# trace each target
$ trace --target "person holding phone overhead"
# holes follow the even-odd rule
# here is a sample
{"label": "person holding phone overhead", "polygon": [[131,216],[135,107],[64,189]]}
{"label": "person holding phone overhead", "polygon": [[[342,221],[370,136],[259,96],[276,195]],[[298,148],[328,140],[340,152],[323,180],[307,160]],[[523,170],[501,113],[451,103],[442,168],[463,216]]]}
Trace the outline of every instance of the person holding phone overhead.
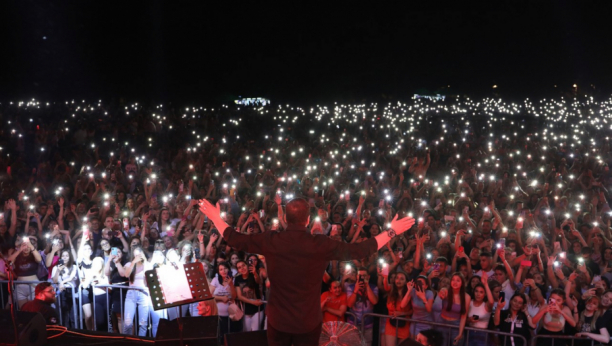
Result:
{"label": "person holding phone overhead", "polygon": [[229,245],[239,250],[260,254],[266,257],[268,276],[271,283],[268,307],[268,344],[272,346],[289,345],[318,345],[322,323],[322,317],[320,301],[320,285],[325,269],[331,260],[342,260],[361,259],[374,253],[388,243],[391,238],[408,230],[415,223],[413,218],[392,219],[390,231],[383,232],[374,238],[355,244],[348,244],[337,241],[323,235],[311,235],[307,228],[310,223],[309,204],[306,199],[296,198],[287,203],[284,218],[288,226],[284,232],[268,232],[246,236],[231,229],[221,216],[219,204],[214,205],[204,199],[199,201],[200,210],[211,220]]}

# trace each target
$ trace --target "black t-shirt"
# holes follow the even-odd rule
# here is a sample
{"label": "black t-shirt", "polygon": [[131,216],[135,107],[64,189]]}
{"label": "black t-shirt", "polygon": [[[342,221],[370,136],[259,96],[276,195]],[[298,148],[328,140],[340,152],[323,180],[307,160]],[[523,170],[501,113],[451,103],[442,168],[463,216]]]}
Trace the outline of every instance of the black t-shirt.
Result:
{"label": "black t-shirt", "polygon": [[595,329],[593,330],[591,325],[593,318],[593,316],[589,317],[585,316],[582,325],[576,325],[577,332],[587,333],[600,334],[600,329],[608,327],[606,325],[607,321],[608,322],[604,315],[598,317],[598,318],[595,322]]}
{"label": "black t-shirt", "polygon": [[[234,284],[236,288],[240,288],[242,292],[242,296],[248,299],[254,299],[252,300],[262,299],[261,292],[260,294],[259,286],[252,277],[252,274],[249,273],[252,285],[248,286],[249,278],[245,279],[240,274],[234,278]],[[244,303],[246,315],[252,315],[258,312],[258,307],[252,304]],[[261,306],[260,309],[264,309]]]}
{"label": "black t-shirt", "polygon": [[[110,266],[110,283],[112,284],[123,283],[128,281],[128,278],[126,278],[120,275],[114,261],[110,260],[111,261]],[[122,258],[120,261],[121,264],[124,265],[127,263],[125,259]]]}
{"label": "black t-shirt", "polygon": [[55,309],[49,304],[43,301],[38,299],[33,299],[35,300],[30,301],[23,305],[21,309],[22,311],[33,312],[38,312],[42,314],[46,321],[46,325],[55,325],[59,323],[59,318]]}
{"label": "black t-shirt", "polygon": [[[512,315],[510,310],[502,310],[500,313],[500,317],[499,330],[502,332],[517,334],[524,336],[529,345],[531,334],[530,330],[531,330],[527,317],[523,312],[518,312],[515,320],[512,320]],[[514,346],[524,346],[522,339],[516,338],[515,337],[514,342]],[[511,344],[509,339],[505,343]]]}
{"label": "black t-shirt", "polygon": [[[608,320],[610,315],[602,314],[604,315],[599,316],[595,322],[594,330],[591,325],[593,320],[593,316],[589,317],[585,316],[584,321],[581,325],[578,320],[575,328],[575,332],[578,333],[578,332],[587,333],[600,334],[600,329],[606,328],[609,322]],[[575,340],[575,346],[591,346],[591,340],[589,339],[587,340]]]}

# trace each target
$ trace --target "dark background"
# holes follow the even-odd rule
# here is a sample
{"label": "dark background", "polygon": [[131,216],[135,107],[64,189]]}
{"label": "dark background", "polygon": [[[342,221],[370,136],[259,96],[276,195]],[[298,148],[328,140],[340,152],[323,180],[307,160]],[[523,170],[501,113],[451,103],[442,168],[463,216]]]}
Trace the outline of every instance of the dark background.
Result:
{"label": "dark background", "polygon": [[416,92],[483,96],[495,94],[509,98],[540,97],[571,91],[573,83],[578,83],[578,91],[607,97],[612,89],[611,38],[610,22],[611,2],[585,1],[555,1],[419,2],[407,1],[403,8],[389,4],[372,6],[355,2],[299,3],[292,1],[271,5],[255,2],[244,3],[224,1],[222,5],[209,1],[193,3],[178,1],[23,1],[2,1],[0,5],[0,42],[2,49],[0,64],[0,100],[33,97],[43,100],[73,98],[124,98],[144,100],[194,102],[198,103],[226,101],[240,95],[246,97],[268,97],[275,101],[312,102],[335,100],[353,101],[384,98],[406,99]]}

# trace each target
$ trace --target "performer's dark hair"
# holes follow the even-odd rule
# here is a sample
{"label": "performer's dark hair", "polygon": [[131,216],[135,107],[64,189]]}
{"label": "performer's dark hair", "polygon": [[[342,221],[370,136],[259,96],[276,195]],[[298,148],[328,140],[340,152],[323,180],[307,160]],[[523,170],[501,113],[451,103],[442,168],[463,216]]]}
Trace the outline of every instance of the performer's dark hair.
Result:
{"label": "performer's dark hair", "polygon": [[309,214],[309,203],[305,199],[301,198],[295,198],[288,202],[285,208],[286,210],[286,220],[288,225],[295,225],[304,226],[308,222]]}

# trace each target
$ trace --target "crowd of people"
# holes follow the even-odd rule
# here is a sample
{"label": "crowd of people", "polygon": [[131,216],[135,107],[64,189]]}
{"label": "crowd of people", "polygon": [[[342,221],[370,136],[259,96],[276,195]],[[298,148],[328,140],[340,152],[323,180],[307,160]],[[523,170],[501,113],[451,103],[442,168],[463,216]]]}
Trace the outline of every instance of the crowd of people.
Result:
{"label": "crowd of people", "polygon": [[[344,321],[362,327],[368,344],[393,346],[408,338],[427,340],[434,321],[448,345],[492,345],[505,337],[490,335],[489,330],[517,334],[529,341],[536,335],[571,335],[607,345],[612,327],[612,212],[607,201],[611,184],[609,103],[589,99],[528,101],[518,104],[489,100],[449,99],[443,101],[415,100],[408,103],[314,106],[310,108],[270,105],[264,107],[222,106],[214,108],[75,101],[48,103],[36,101],[0,103],[0,176],[4,213],[0,214],[1,280],[7,280],[5,264],[12,265],[15,275],[15,302],[20,308],[45,292],[35,292],[35,282],[48,281],[57,286],[56,307],[61,307],[60,319],[65,326],[79,327],[82,315],[84,329],[131,333],[155,336],[160,318],[177,318],[178,309],[153,310],[143,272],[157,266],[203,262],[215,300],[183,307],[182,315],[219,315],[221,334],[266,329],[266,303],[271,287],[265,256],[233,250],[196,205],[199,198],[220,204],[225,222],[240,233],[282,232],[286,226],[283,205],[292,198],[305,198],[311,207],[311,234],[324,234],[339,242],[358,243],[388,230],[392,218],[410,216],[419,220],[412,229],[398,236],[375,255],[356,261],[331,261],[321,281],[321,308],[324,321]],[[3,305],[8,307],[7,283],[3,284]],[[519,337],[507,339],[514,346],[523,346]],[[388,315],[381,319],[367,314]]]}

